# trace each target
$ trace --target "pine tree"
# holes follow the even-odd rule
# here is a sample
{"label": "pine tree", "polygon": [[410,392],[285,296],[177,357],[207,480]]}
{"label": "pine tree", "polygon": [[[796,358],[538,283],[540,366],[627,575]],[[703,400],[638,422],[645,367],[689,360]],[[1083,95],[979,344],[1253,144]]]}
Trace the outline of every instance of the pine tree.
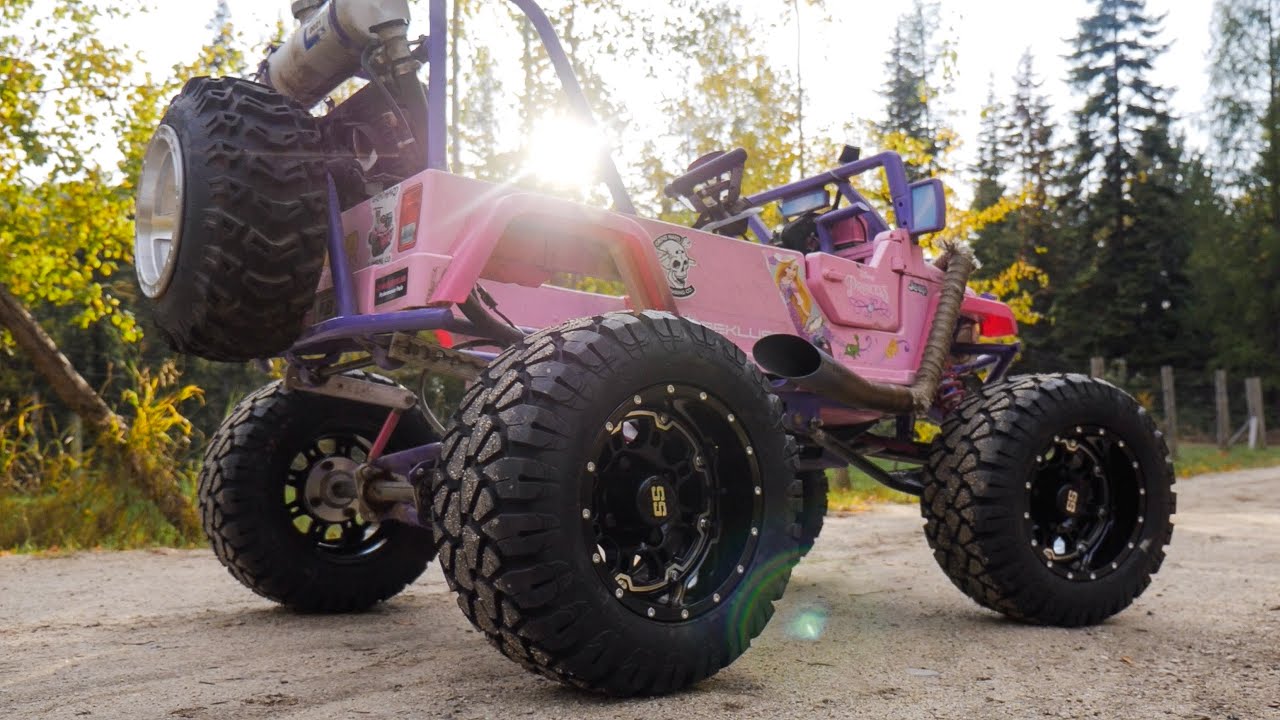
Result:
{"label": "pine tree", "polygon": [[1094,0],[1095,14],[1080,21],[1071,59],[1071,82],[1087,99],[1075,116],[1076,142],[1068,182],[1073,189],[1065,205],[1073,231],[1054,251],[1059,253],[1051,280],[1057,288],[1053,304],[1055,327],[1051,339],[1069,363],[1081,368],[1089,356],[1121,357],[1132,354],[1131,365],[1151,357],[1146,350],[1168,336],[1164,329],[1176,280],[1167,273],[1186,256],[1187,238],[1163,201],[1165,192],[1176,192],[1181,156],[1170,134],[1171,118],[1165,106],[1166,90],[1147,79],[1154,61],[1166,47],[1158,43],[1160,18],[1147,15],[1144,0]]}
{"label": "pine tree", "polygon": [[937,174],[950,144],[939,102],[950,75],[953,58],[950,44],[939,39],[941,24],[939,5],[936,1],[914,0],[912,7],[900,17],[894,29],[893,41],[885,65],[887,80],[880,93],[886,102],[884,120],[871,125],[876,134],[882,137],[898,135],[905,139],[908,145],[919,145],[917,154],[930,159],[922,164],[907,157],[912,174]]}

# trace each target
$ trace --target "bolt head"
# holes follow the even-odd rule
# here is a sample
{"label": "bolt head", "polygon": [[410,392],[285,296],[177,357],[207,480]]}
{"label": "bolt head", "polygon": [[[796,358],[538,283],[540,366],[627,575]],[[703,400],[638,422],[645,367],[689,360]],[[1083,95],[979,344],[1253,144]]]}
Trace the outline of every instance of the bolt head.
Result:
{"label": "bolt head", "polygon": [[708,394],[705,392],[700,392],[699,395],[699,399],[705,402],[708,398]]}
{"label": "bolt head", "polygon": [[582,509],[582,515],[583,519],[590,519],[591,515],[591,510],[586,508]]}
{"label": "bolt head", "polygon": [[666,390],[668,394],[674,394],[675,390],[675,386],[670,384],[666,386]]}
{"label": "bolt head", "polygon": [[634,395],[633,400],[634,404],[638,405],[642,404],[643,401],[641,396],[639,395]]}
{"label": "bolt head", "polygon": [[615,591],[615,597],[619,599],[623,598],[624,594],[624,590],[621,588],[617,588]]}
{"label": "bolt head", "polygon": [[689,615],[689,611],[686,609],[682,609],[680,615],[682,620],[683,619],[688,619]]}
{"label": "bolt head", "polygon": [[759,485],[754,488],[754,494],[758,496],[762,494],[762,489]]}
{"label": "bolt head", "polygon": [[655,617],[656,613],[655,609],[653,607],[649,607],[646,611],[646,615],[650,618]]}
{"label": "bolt head", "polygon": [[733,413],[729,413],[727,416],[727,420],[731,423],[735,422],[736,421],[736,417]]}
{"label": "bolt head", "polygon": [[593,553],[592,558],[593,563],[598,564],[603,561],[599,553]]}
{"label": "bolt head", "polygon": [[713,593],[713,602],[718,603],[721,601],[721,597],[719,593]]}
{"label": "bolt head", "polygon": [[736,570],[738,574],[742,574],[746,571],[743,565],[737,565]]}
{"label": "bolt head", "polygon": [[750,531],[752,536],[758,536],[759,532],[758,528],[754,527],[752,527]]}
{"label": "bolt head", "polygon": [[748,456],[752,456],[754,453],[753,447],[751,446],[747,446],[745,451]]}
{"label": "bolt head", "polygon": [[597,465],[593,462],[587,462],[586,468],[588,472],[595,472]]}

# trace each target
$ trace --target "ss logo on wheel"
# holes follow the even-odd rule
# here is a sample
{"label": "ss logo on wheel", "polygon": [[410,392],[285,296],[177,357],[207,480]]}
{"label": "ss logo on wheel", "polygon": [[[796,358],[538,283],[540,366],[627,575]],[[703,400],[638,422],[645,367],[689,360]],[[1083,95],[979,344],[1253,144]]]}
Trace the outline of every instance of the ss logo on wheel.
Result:
{"label": "ss logo on wheel", "polygon": [[650,488],[653,511],[653,516],[659,518],[666,517],[668,513],[664,487],[659,485],[655,485]]}

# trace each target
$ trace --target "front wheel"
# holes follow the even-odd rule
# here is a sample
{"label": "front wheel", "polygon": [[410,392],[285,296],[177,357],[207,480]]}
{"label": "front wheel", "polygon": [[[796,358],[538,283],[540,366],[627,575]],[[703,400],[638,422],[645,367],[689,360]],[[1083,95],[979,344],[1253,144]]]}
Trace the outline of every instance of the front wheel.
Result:
{"label": "front wheel", "polygon": [[982,389],[966,400],[945,422],[930,454],[928,479],[921,501],[928,541],[940,565],[954,583],[979,604],[1020,620],[1062,626],[1095,624],[1126,608],[1141,594],[1161,565],[1172,533],[1171,516],[1175,510],[1174,473],[1168,449],[1147,412],[1132,397],[1109,383],[1080,375],[1021,376]]}
{"label": "front wheel", "polygon": [[537,334],[499,356],[466,395],[444,444],[442,471],[435,476],[432,513],[440,542],[440,562],[465,614],[503,653],[530,669],[570,685],[621,695],[665,693],[707,678],[738,657],[768,621],[798,558],[802,499],[795,469],[796,445],[781,426],[782,406],[741,350],[707,328],[666,314],[616,314],[572,322]]}

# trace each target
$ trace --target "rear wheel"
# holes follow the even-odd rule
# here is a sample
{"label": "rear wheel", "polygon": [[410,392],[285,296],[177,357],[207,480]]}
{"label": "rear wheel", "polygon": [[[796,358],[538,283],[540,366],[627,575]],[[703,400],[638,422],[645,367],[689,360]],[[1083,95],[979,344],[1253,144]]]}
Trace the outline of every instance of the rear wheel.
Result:
{"label": "rear wheel", "polygon": [[940,565],[955,584],[979,604],[1018,619],[1061,626],[1094,624],[1120,611],[1141,594],[1160,567],[1172,532],[1171,516],[1175,510],[1174,475],[1169,452],[1149,415],[1132,397],[1108,383],[1079,375],[1024,376],[981,389],[946,420],[930,456],[930,476],[921,499],[928,540]]}
{"label": "rear wheel", "polygon": [[503,653],[530,669],[567,684],[621,695],[668,692],[704,679],[736,659],[764,627],[798,557],[800,485],[795,479],[796,446],[781,426],[781,404],[740,350],[707,328],[666,314],[615,314],[577,321],[537,334],[499,356],[466,395],[444,444],[443,471],[436,476],[432,511],[441,543],[441,564],[465,614]]}
{"label": "rear wheel", "polygon": [[[354,470],[364,461],[388,411],[382,407],[291,391],[276,381],[241,400],[209,443],[199,480],[199,498],[204,527],[217,557],[244,586],[269,599],[300,610],[338,612],[361,610],[394,596],[421,574],[435,553],[432,533],[425,528],[364,518],[357,512],[354,500]],[[388,445],[388,451],[403,450],[429,443],[435,439],[425,417],[419,412],[404,413]],[[361,378],[391,384],[390,380],[360,373]]]}

